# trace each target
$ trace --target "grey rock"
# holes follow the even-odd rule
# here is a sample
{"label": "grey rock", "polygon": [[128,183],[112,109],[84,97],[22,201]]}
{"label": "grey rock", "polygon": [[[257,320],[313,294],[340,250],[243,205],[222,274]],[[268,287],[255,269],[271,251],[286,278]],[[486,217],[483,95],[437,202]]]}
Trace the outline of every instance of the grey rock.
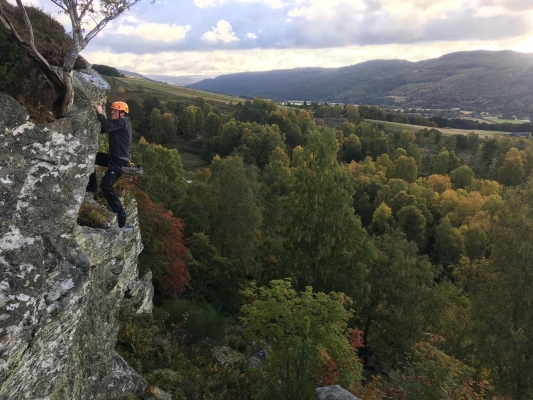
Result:
{"label": "grey rock", "polygon": [[120,230],[115,223],[108,230],[78,226],[76,222],[79,209],[84,197],[89,174],[93,171],[100,127],[92,105],[105,103],[108,86],[98,74],[90,70],[74,71],[77,98],[76,105],[66,118],[48,124],[34,125],[27,117],[27,112],[16,102],[0,92],[0,230],[0,398],[4,400],[48,398],[61,399],[121,399],[128,393],[142,393],[146,388],[146,383],[114,351],[118,327],[117,315],[123,306],[139,312],[150,312],[153,290],[149,277],[138,280],[137,257],[142,249],[135,200],[125,201],[131,231]]}
{"label": "grey rock", "polygon": [[151,390],[151,394],[146,398],[148,399],[167,400],[171,400],[171,396],[156,386],[154,386]]}
{"label": "grey rock", "polygon": [[358,400],[360,399],[337,384],[332,386],[324,387],[316,389],[317,396],[319,400]]}
{"label": "grey rock", "polygon": [[75,106],[80,107],[90,107],[96,105],[96,104],[105,105],[107,97],[107,93],[110,88],[108,83],[102,78],[101,78],[97,72],[91,69],[84,69],[82,70],[78,70],[74,73],[73,80],[75,88]]}
{"label": "grey rock", "polygon": [[25,109],[22,108],[16,100],[0,92],[0,120],[5,130],[11,129],[18,126],[23,125],[29,118],[29,116]]}
{"label": "grey rock", "polygon": [[113,361],[113,366],[111,380],[107,388],[110,391],[100,398],[110,398],[117,397],[117,394],[121,394],[124,397],[130,394],[139,393],[139,387],[146,388],[146,384],[141,376],[132,368],[131,368],[121,356],[115,354]]}

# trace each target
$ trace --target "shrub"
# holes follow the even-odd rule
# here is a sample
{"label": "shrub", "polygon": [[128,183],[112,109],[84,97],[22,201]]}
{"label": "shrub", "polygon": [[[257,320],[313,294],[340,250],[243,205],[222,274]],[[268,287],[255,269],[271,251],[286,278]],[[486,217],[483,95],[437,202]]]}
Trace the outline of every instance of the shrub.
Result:
{"label": "shrub", "polygon": [[107,215],[98,204],[93,204],[85,200],[80,207],[78,216],[77,221],[78,225],[91,227],[96,228],[106,228],[108,223],[108,217]]}
{"label": "shrub", "polygon": [[443,339],[433,335],[429,335],[429,341],[416,343],[414,347],[413,359],[408,364],[408,369],[401,371],[392,371],[389,375],[390,379],[389,386],[378,380],[379,385],[384,392],[388,394],[387,398],[403,400],[407,398],[417,400],[431,399],[454,400],[480,400],[488,398],[493,388],[487,380],[481,379],[476,379],[474,370],[460,361],[446,354],[437,348],[434,344]]}
{"label": "shrub", "polygon": [[93,63],[92,68],[102,75],[114,77],[124,77],[124,75],[119,72],[116,68],[105,65],[94,64]]}
{"label": "shrub", "polygon": [[211,305],[207,303],[185,299],[176,299],[160,307],[154,308],[154,315],[157,319],[164,320],[167,326],[178,325],[184,329],[187,333],[188,342],[195,343],[209,339],[209,340],[218,341],[222,338],[223,328],[227,323],[226,318],[215,311]]}
{"label": "shrub", "polygon": [[[221,400],[255,400],[258,384],[248,372],[248,365],[243,361],[228,365],[222,364],[212,356],[209,346],[203,343],[201,348],[194,345],[184,343],[182,327],[174,325],[168,327],[163,323],[148,316],[121,315],[121,325],[117,342],[117,350],[131,366],[141,373],[149,383],[159,386],[176,400],[200,400],[204,399]],[[153,388],[149,388],[146,394],[153,394]]]}
{"label": "shrub", "polygon": [[[17,51],[12,48],[13,43],[5,44],[6,40],[2,38],[2,32],[0,32],[0,88],[13,97],[21,104],[26,107],[34,122],[39,123],[52,121],[55,119],[53,113],[56,108],[55,103],[58,99],[58,95],[43,76],[33,61],[26,57],[17,55]],[[32,24],[34,35],[35,46],[44,58],[52,65],[58,66],[62,65],[65,58],[72,46],[72,40],[66,33],[62,25],[52,17],[37,8],[31,7],[26,7],[27,14]],[[4,0],[0,0],[3,8],[21,37],[27,36],[23,20],[17,7],[11,5]],[[87,68],[89,64],[83,57],[78,57],[74,67],[78,69]],[[4,72],[2,67],[7,68]]]}
{"label": "shrub", "polygon": [[24,51],[11,41],[1,29],[0,31],[0,53],[2,56],[0,59],[0,89],[6,86],[12,79],[15,75],[17,67],[22,63],[26,56]]}

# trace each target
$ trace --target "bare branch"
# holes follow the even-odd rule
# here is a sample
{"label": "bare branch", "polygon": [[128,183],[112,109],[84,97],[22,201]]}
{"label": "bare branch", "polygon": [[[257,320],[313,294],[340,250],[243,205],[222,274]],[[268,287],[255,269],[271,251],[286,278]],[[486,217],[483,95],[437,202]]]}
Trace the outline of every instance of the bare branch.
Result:
{"label": "bare branch", "polygon": [[118,17],[118,15],[114,17],[107,17],[100,21],[85,37],[83,41],[84,43],[83,47],[86,47],[90,40],[95,36],[112,20]]}
{"label": "bare branch", "polygon": [[[70,10],[70,15],[72,23],[73,31],[74,47],[79,47],[83,42],[83,37],[82,20],[78,14],[78,8],[77,1],[69,0],[63,0],[66,1],[70,1],[71,5]],[[77,51],[81,51],[82,47]],[[76,21],[76,24],[73,22]]]}
{"label": "bare branch", "polygon": [[8,32],[11,31],[11,27],[9,23],[9,21],[3,9],[2,4],[0,1],[0,22]]}
{"label": "bare branch", "polygon": [[34,37],[32,25],[30,21],[25,8],[21,0],[16,0],[17,4],[18,5],[25,24],[27,30],[28,36],[28,41],[31,46],[34,47]]}
{"label": "bare branch", "polygon": [[79,16],[79,18],[81,21],[84,17],[86,13],[92,6],[93,0],[89,0],[85,5],[82,10]]}
{"label": "bare branch", "polygon": [[87,34],[83,40],[82,49],[85,48],[90,41],[95,36],[111,21],[117,18],[122,14],[124,10],[128,9],[140,1],[141,0],[132,0],[127,2],[122,6],[115,10],[111,10],[111,14],[104,18]]}
{"label": "bare branch", "polygon": [[67,10],[64,5],[63,1],[59,0],[50,0],[64,11],[66,12]]}

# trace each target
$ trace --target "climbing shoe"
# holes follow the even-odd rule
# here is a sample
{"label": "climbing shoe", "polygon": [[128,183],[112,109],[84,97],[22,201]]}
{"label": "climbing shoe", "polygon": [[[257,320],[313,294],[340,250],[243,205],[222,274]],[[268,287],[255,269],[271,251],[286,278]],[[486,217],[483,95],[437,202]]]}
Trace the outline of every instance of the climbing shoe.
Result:
{"label": "climbing shoe", "polygon": [[122,173],[127,176],[132,176],[134,175],[141,176],[143,175],[143,171],[141,166],[136,166],[132,164],[133,165],[130,165],[122,167],[121,168]]}
{"label": "climbing shoe", "polygon": [[123,228],[124,227],[126,223],[127,215],[125,211],[126,210],[122,210],[118,215],[118,224],[119,228]]}

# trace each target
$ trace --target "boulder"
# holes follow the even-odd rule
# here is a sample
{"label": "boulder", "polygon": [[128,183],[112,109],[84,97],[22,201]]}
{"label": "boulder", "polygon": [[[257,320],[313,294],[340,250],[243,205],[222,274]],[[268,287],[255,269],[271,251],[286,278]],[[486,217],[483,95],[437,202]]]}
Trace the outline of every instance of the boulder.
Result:
{"label": "boulder", "polygon": [[360,399],[337,384],[332,386],[324,387],[316,389],[317,396],[319,400],[358,400]]}

